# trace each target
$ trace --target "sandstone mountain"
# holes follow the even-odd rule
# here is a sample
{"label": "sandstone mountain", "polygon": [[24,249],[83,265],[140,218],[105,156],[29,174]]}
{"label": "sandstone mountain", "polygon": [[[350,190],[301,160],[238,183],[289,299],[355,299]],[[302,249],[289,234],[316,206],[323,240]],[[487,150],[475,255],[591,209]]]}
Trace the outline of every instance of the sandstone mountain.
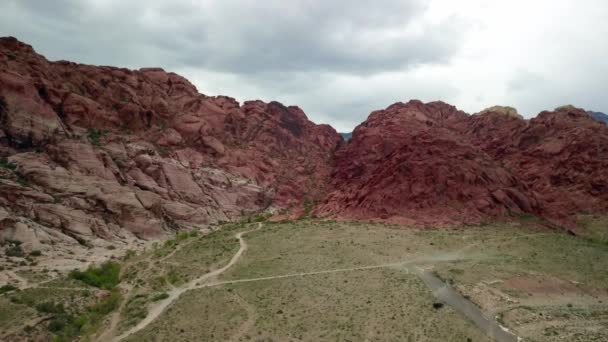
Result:
{"label": "sandstone mountain", "polygon": [[608,213],[608,127],[594,120],[584,111],[569,105],[525,121],[512,107],[493,107],[471,116],[446,103],[413,101],[395,104],[375,112],[353,132],[351,140],[345,141],[331,126],[312,124],[300,108],[273,102],[250,101],[240,104],[230,97],[201,95],[184,77],[154,67],[137,70],[49,61],[15,38],[0,38],[0,238],[27,241],[25,248],[35,248],[42,242],[76,242],[133,237],[148,238],[171,232],[249,216],[265,211],[283,211],[297,215],[315,203],[313,214],[328,218],[374,220],[420,226],[454,225],[516,215],[534,215],[574,228],[573,214]]}
{"label": "sandstone mountain", "polygon": [[329,160],[342,139],[334,129],[326,125],[314,125],[298,107],[288,107],[276,102],[249,101],[241,105],[232,98],[204,96],[184,77],[158,69],[129,70],[111,67],[82,65],[63,61],[49,62],[27,45],[13,38],[1,38],[0,43],[0,152],[3,157],[0,178],[0,238],[26,240],[35,245],[44,240],[80,241],[101,238],[110,239],[131,234],[141,237],[157,236],[168,231],[234,219],[273,208],[285,208],[320,199],[330,171]]}
{"label": "sandstone mountain", "polygon": [[411,101],[405,104],[398,103],[371,114],[367,120],[356,128],[350,141],[336,153],[330,184],[331,191],[317,209],[317,214],[345,218],[381,220],[390,222],[434,226],[461,223],[478,223],[491,218],[525,214],[543,217],[563,226],[575,228],[574,215],[582,213],[608,213],[608,127],[592,119],[584,110],[569,106],[560,107],[553,112],[543,112],[531,120],[525,120],[511,107],[493,107],[474,115],[469,115],[443,102],[423,103],[419,101]]}

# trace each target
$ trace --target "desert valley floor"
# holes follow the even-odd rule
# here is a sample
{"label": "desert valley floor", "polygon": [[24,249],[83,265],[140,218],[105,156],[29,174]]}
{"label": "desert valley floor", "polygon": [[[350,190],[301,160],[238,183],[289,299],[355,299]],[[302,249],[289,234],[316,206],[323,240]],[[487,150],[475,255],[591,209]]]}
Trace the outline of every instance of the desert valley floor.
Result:
{"label": "desert valley floor", "polygon": [[[111,271],[98,269],[95,277],[60,277],[52,279],[42,270],[33,271],[15,256],[6,270],[20,280],[20,290],[4,289],[0,301],[0,335],[5,341],[53,338],[57,341],[79,338],[96,341],[467,341],[606,341],[608,336],[608,246],[600,229],[592,240],[553,231],[534,218],[522,217],[515,221],[444,230],[424,230],[369,223],[310,220],[225,224],[208,234],[182,233],[162,244],[150,245],[145,252],[127,254],[112,265],[120,268],[120,277],[112,280]],[[591,232],[605,226],[605,218],[579,217]],[[43,261],[45,255],[31,257]],[[442,282],[433,288],[433,280]]]}

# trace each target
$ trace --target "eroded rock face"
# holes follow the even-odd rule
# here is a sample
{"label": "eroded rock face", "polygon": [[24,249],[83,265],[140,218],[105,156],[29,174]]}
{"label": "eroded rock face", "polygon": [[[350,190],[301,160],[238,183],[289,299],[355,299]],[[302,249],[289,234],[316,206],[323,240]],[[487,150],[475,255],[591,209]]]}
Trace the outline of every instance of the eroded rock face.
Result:
{"label": "eroded rock face", "polygon": [[346,143],[331,126],[312,124],[300,108],[275,102],[249,101],[242,104],[227,96],[206,97],[182,76],[156,68],[133,70],[48,61],[29,46],[11,38],[0,38],[0,156],[5,157],[0,163],[0,239],[27,239],[25,246],[34,246],[43,240],[72,241],[101,238],[154,237],[171,230],[196,227],[250,215],[269,208],[286,208],[292,218],[306,213],[303,203],[316,203],[315,214],[332,218],[374,220],[411,225],[434,226],[478,223],[488,219],[525,214],[538,215],[564,225],[575,225],[571,218],[578,213],[608,213],[608,126],[598,123],[582,110],[568,105],[525,121],[514,108],[495,106],[472,116],[442,102],[423,103],[417,100],[396,104],[375,112],[353,132],[352,139]]}
{"label": "eroded rock face", "polygon": [[284,208],[322,197],[330,170],[330,157],[342,139],[332,127],[311,123],[301,109],[274,102],[249,101],[242,105],[227,96],[210,97],[200,94],[192,84],[181,76],[156,68],[133,70],[48,61],[29,46],[13,38],[0,38],[0,155],[9,157],[3,164],[0,182],[0,202],[6,214],[0,238],[8,238],[18,232],[24,237],[41,226],[61,232],[67,239],[112,238],[122,234],[121,229],[140,237],[153,237],[174,229],[189,228],[242,217],[273,207]]}
{"label": "eroded rock face", "polygon": [[477,223],[489,217],[503,216],[509,213],[538,213],[538,200],[525,184],[494,159],[469,142],[467,138],[454,128],[468,120],[469,116],[452,106],[439,102],[424,104],[419,101],[411,101],[405,104],[397,103],[384,110],[373,112],[365,122],[356,128],[350,141],[336,153],[331,183],[332,190],[317,210],[318,214],[350,218],[380,220],[396,223],[436,226],[463,223]]}
{"label": "eroded rock face", "polygon": [[528,214],[541,216],[565,226],[575,227],[574,215],[581,213],[608,213],[608,128],[592,119],[585,111],[571,106],[560,107],[555,112],[544,112],[529,121],[525,120],[511,107],[493,107],[474,115],[468,115],[445,103],[437,102],[425,104],[419,101],[411,101],[405,104],[398,103],[371,114],[367,120],[355,129],[352,139],[337,151],[330,183],[330,192],[316,209],[316,214],[348,219],[380,220],[389,222],[431,226],[481,222],[489,218]]}
{"label": "eroded rock face", "polygon": [[505,117],[497,113],[488,113],[483,116],[472,116],[466,133],[476,145],[495,159],[500,161],[535,193],[541,204],[541,215],[556,220],[560,223],[573,226],[573,215],[583,213],[608,213],[608,144],[608,127],[594,120],[584,110],[571,106],[564,106],[552,111],[545,111],[529,121]]}

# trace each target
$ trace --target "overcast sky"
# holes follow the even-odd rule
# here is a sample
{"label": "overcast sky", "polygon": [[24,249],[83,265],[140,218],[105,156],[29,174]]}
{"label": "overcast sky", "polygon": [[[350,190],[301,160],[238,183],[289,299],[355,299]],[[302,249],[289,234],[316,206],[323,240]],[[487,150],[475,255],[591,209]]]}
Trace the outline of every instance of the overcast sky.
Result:
{"label": "overcast sky", "polygon": [[37,51],[52,60],[65,59],[83,63],[130,67],[159,66],[185,76],[197,86],[199,92],[209,95],[229,95],[240,101],[252,99],[273,100],[302,107],[314,122],[331,124],[340,131],[350,131],[373,110],[387,107],[390,103],[416,98],[424,101],[443,100],[471,113],[493,105],[511,105],[528,118],[543,110],[570,103],[590,110],[608,111],[608,0],[379,0],[375,1],[341,0],[149,0],[134,1],[114,0],[1,0],[0,5],[0,36],[11,35],[34,46]]}

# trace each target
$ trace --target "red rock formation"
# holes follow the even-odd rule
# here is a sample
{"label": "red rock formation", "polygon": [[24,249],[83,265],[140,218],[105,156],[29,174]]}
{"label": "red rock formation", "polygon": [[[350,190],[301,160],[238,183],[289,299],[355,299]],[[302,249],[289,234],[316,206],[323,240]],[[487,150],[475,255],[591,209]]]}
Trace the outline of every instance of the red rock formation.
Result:
{"label": "red rock formation", "polygon": [[350,219],[378,220],[417,225],[437,225],[480,222],[489,218],[524,213],[541,216],[563,225],[574,226],[574,215],[581,213],[608,213],[608,128],[590,118],[585,111],[569,106],[558,109],[554,112],[544,112],[527,122],[511,108],[495,107],[471,116],[441,102],[424,104],[419,101],[411,101],[406,104],[397,103],[384,110],[373,112],[366,121],[356,128],[350,141],[337,151],[330,183],[332,190],[316,210],[318,215]]}
{"label": "red rock formation", "polygon": [[27,222],[26,229],[58,229],[69,235],[89,238],[118,236],[122,227],[139,236],[154,236],[170,228],[187,227],[230,219],[257,212],[270,206],[283,208],[320,198],[330,171],[329,159],[341,138],[330,126],[311,123],[301,109],[272,102],[251,101],[241,105],[232,98],[204,96],[182,76],[156,68],[134,70],[61,62],[49,62],[30,47],[13,38],[0,38],[0,154],[9,157],[5,164],[15,165],[0,182],[0,204],[9,210],[15,221]]}
{"label": "red rock formation", "polygon": [[608,127],[592,119],[584,110],[569,106],[563,106],[552,112],[545,111],[527,122],[520,118],[508,117],[499,112],[491,112],[481,115],[475,115],[470,118],[466,132],[476,145],[502,163],[534,191],[541,204],[541,215],[568,225],[574,225],[573,215],[584,213],[608,213]]}
{"label": "red rock formation", "polygon": [[488,219],[526,213],[541,216],[569,226],[575,213],[608,213],[608,127],[592,120],[583,110],[566,106],[526,121],[511,108],[494,107],[472,116],[444,103],[401,102],[375,112],[355,130],[352,139],[345,143],[332,127],[310,123],[301,109],[274,102],[249,101],[241,105],[230,97],[201,95],[184,77],[155,68],[132,70],[48,61],[29,46],[11,38],[1,38],[0,49],[0,156],[9,156],[0,162],[0,237],[113,238],[130,231],[138,236],[155,236],[166,230],[202,225],[255,213],[268,207],[293,208],[292,213],[303,213],[303,202],[318,203],[314,213],[322,216],[431,226],[481,222]]}
{"label": "red rock formation", "polygon": [[317,210],[318,214],[347,218],[381,220],[390,222],[420,225],[449,225],[459,223],[477,223],[487,218],[505,215],[509,213],[535,213],[539,210],[537,201],[526,185],[491,157],[469,142],[467,138],[455,128],[468,120],[469,116],[452,106],[439,102],[424,104],[419,101],[411,101],[406,104],[397,103],[384,110],[373,112],[365,122],[356,128],[350,141],[336,153],[331,183],[332,190]]}

